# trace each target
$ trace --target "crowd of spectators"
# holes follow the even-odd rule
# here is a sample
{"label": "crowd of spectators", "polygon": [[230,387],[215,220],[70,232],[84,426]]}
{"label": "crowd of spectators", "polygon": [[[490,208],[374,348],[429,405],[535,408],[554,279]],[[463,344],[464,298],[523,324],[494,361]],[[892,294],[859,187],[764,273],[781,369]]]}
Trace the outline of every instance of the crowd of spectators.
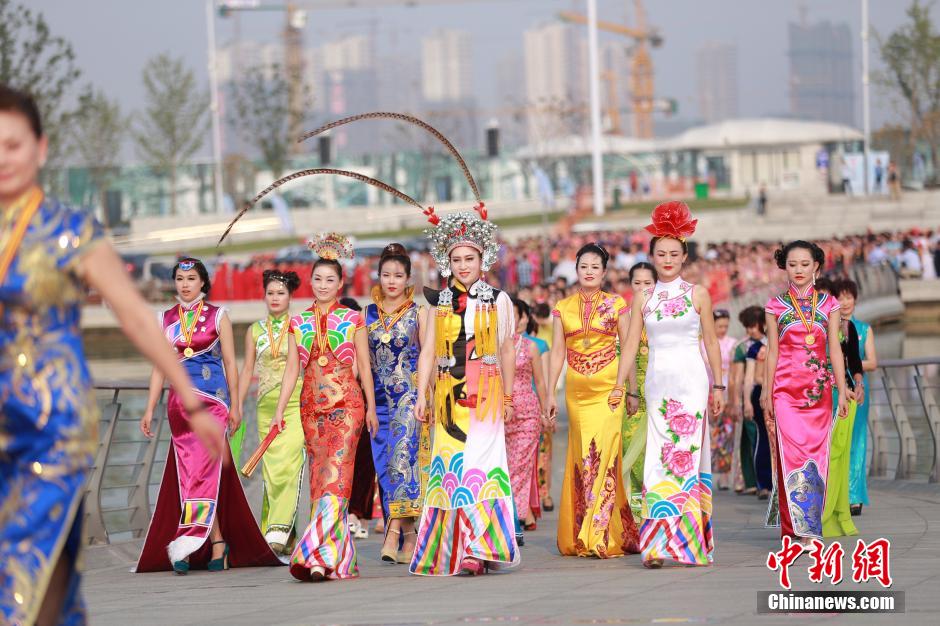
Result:
{"label": "crowd of spectators", "polygon": [[[632,299],[627,277],[632,264],[646,260],[650,236],[644,231],[606,231],[557,237],[547,241],[540,237],[523,238],[502,247],[500,261],[487,277],[491,283],[531,303],[554,302],[568,294],[576,280],[575,253],[584,243],[595,241],[606,247],[612,256],[607,278],[607,289]],[[816,241],[826,253],[825,275],[845,276],[856,264],[889,265],[902,277],[936,278],[940,273],[940,231],[923,231],[917,228],[906,231],[861,234]],[[717,304],[745,294],[756,287],[777,285],[783,277],[772,259],[780,241],[745,243],[726,242],[701,244],[690,242],[690,259],[683,273],[684,279],[705,285]],[[294,295],[298,299],[313,298],[310,288],[311,262],[295,261],[278,263],[270,256],[256,258],[242,265],[234,264],[221,257],[214,260],[213,301],[249,300],[259,298],[262,271],[273,266],[300,274],[302,286]],[[367,297],[376,281],[377,257],[365,256],[346,265],[346,294],[355,297]],[[426,252],[412,251],[415,283],[419,291],[424,285],[438,286],[440,281],[431,258]]]}

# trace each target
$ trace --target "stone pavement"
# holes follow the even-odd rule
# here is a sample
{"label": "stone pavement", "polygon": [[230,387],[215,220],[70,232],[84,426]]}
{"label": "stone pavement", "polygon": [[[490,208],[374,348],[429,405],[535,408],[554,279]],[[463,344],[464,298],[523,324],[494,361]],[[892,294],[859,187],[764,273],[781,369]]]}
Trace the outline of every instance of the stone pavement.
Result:
{"label": "stone pavement", "polygon": [[[475,578],[427,578],[408,575],[406,566],[386,565],[378,560],[379,537],[358,542],[361,579],[308,584],[293,581],[286,568],[240,569],[221,573],[195,572],[183,578],[168,573],[129,574],[139,542],[90,549],[86,554],[85,596],[92,625],[204,624],[462,624],[485,623],[582,624],[705,623],[766,624],[872,624],[887,623],[936,624],[940,615],[940,487],[873,481],[872,504],[857,521],[863,539],[869,541],[881,537],[890,538],[893,589],[905,591],[907,612],[902,615],[756,615],[756,591],[778,590],[777,575],[764,565],[769,550],[780,550],[778,530],[762,528],[764,501],[719,491],[715,498],[716,564],[706,568],[671,567],[656,571],[643,569],[638,555],[603,561],[559,556],[555,544],[557,510],[540,519],[538,530],[527,533],[521,566],[516,571]],[[851,581],[851,555],[856,540],[843,540],[845,576],[838,590],[880,590],[878,583],[856,584]],[[795,590],[821,588],[807,581],[808,556],[803,556],[791,570]],[[557,456],[554,488],[557,503],[563,462]],[[558,453],[563,454],[565,432],[557,433]]]}

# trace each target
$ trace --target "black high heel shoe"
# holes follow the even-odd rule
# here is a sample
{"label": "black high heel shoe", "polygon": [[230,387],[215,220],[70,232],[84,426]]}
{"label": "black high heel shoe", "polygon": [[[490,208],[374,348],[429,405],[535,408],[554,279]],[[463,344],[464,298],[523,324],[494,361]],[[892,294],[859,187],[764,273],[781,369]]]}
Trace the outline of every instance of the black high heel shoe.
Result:
{"label": "black high heel shoe", "polygon": [[210,560],[207,566],[207,570],[212,572],[219,571],[223,571],[229,569],[229,548],[227,544],[224,540],[211,542],[211,545],[221,544],[225,545],[222,557]]}

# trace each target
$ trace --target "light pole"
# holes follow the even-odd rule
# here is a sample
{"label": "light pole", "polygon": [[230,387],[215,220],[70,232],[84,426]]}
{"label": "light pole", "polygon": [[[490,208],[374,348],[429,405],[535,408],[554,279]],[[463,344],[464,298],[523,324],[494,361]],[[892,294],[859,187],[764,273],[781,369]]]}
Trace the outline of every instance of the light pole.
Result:
{"label": "light pole", "polygon": [[215,19],[215,0],[206,0],[207,37],[208,43],[208,73],[210,85],[210,107],[214,179],[215,212],[219,213],[223,210],[224,202],[224,196],[222,176],[222,145],[220,111],[217,69]]}
{"label": "light pole", "polygon": [[594,214],[600,216],[604,214],[604,185],[603,164],[601,152],[601,120],[599,74],[598,41],[597,8],[597,0],[587,0],[589,64],[590,110],[593,199]]}
{"label": "light pole", "polygon": [[863,129],[864,143],[863,147],[864,153],[863,159],[864,169],[864,187],[866,195],[870,193],[870,174],[869,170],[870,164],[870,151],[871,131],[870,108],[869,41],[870,37],[869,14],[869,0],[861,0],[862,20],[861,36],[862,40],[862,81]]}

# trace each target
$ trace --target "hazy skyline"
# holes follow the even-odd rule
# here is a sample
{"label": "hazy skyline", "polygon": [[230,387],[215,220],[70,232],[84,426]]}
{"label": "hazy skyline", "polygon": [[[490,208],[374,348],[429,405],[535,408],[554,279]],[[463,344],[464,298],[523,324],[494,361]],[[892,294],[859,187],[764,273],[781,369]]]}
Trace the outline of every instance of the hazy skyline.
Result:
{"label": "hazy skyline", "polygon": [[[679,119],[699,119],[695,70],[695,51],[708,41],[734,43],[738,53],[739,115],[745,117],[789,114],[787,24],[800,19],[800,7],[805,7],[807,21],[846,22],[854,36],[853,50],[856,79],[861,82],[860,0],[745,2],[741,0],[713,0],[706,3],[694,0],[646,1],[649,23],[659,28],[665,44],[653,52],[657,97],[673,97],[679,102]],[[158,3],[128,2],[124,0],[89,0],[81,3],[62,0],[29,0],[29,6],[45,15],[54,33],[71,41],[85,79],[118,99],[128,112],[143,107],[142,69],[148,58],[165,51],[182,56],[204,82],[207,74],[205,3],[199,0],[164,0]],[[484,110],[502,105],[505,94],[499,92],[500,65],[513,58],[523,59],[523,31],[540,23],[555,20],[559,9],[584,10],[584,0],[475,0],[464,5],[309,11],[304,45],[312,47],[339,36],[354,33],[375,35],[380,74],[393,57],[419,58],[421,39],[439,28],[466,30],[470,35],[474,73],[472,83]],[[283,26],[283,14],[251,12],[240,16],[240,35],[243,40],[276,41]],[[907,1],[871,0],[871,25],[877,32],[887,34],[906,20]],[[599,0],[600,18],[621,22],[634,2],[626,0]],[[873,129],[896,116],[886,100],[873,88]],[[218,46],[234,39],[236,19],[217,19]],[[872,39],[872,68],[878,68],[878,44]],[[940,20],[940,7],[933,8],[933,19]],[[524,99],[523,85],[513,99]],[[860,103],[861,84],[855,92]],[[617,40],[605,34],[603,40]]]}

